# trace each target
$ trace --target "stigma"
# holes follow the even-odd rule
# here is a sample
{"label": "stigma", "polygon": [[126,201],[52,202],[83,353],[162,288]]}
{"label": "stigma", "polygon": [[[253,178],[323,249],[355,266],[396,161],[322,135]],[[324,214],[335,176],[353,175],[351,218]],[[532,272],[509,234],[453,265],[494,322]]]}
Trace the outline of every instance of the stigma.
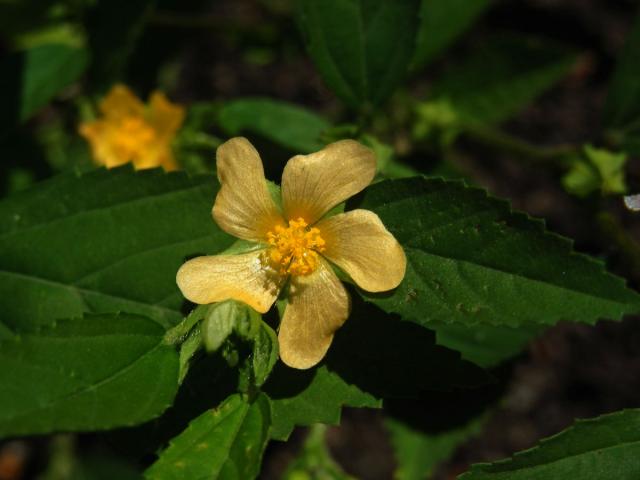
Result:
{"label": "stigma", "polygon": [[295,220],[289,220],[287,227],[277,226],[266,234],[270,247],[266,252],[266,260],[283,275],[308,275],[314,272],[318,267],[320,260],[318,252],[325,251],[325,242],[320,234],[320,230],[314,227],[310,228],[302,217]]}

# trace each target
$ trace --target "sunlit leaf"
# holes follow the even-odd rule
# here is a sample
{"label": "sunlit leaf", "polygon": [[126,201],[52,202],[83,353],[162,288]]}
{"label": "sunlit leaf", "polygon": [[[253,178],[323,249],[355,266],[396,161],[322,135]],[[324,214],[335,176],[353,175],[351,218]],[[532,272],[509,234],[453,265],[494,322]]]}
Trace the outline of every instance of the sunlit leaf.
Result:
{"label": "sunlit leaf", "polygon": [[180,310],[184,301],[175,283],[175,273],[187,256],[219,253],[235,240],[221,231],[211,219],[210,211],[218,184],[213,177],[189,177],[182,173],[166,174],[160,170],[133,172],[129,166],[111,171],[99,170],[81,175],[71,174],[60,176],[0,202],[0,302],[3,312],[2,321],[13,330],[25,330],[52,323],[54,319],[81,316],[83,312],[111,312],[124,311],[146,315],[164,324],[176,323],[183,316]]}
{"label": "sunlit leaf", "polygon": [[97,430],[138,424],[160,415],[172,402],[178,386],[178,357],[175,349],[162,343],[165,330],[154,321],[137,315],[118,314],[88,316],[84,318],[57,321],[55,325],[0,342],[0,437],[49,432],[60,430]]}
{"label": "sunlit leaf", "polygon": [[404,247],[408,261],[406,278],[395,291],[384,294],[361,294],[387,311],[398,313],[404,318],[429,327],[433,322],[472,326],[477,324],[498,326],[551,325],[563,320],[593,323],[602,318],[617,319],[640,310],[640,295],[626,287],[623,280],[606,272],[601,262],[572,252],[571,241],[545,231],[544,224],[521,213],[512,212],[506,202],[489,197],[483,190],[466,187],[462,182],[416,178],[381,182],[368,188],[356,206],[374,211]]}
{"label": "sunlit leaf", "polygon": [[222,480],[241,479],[251,480],[258,475],[263,452],[269,437],[270,416],[269,401],[263,394],[251,402],[237,394],[230,397],[213,411],[207,411],[191,422],[188,428],[172,440],[168,448],[160,454],[159,458],[145,473],[145,478],[152,480],[201,479]]}

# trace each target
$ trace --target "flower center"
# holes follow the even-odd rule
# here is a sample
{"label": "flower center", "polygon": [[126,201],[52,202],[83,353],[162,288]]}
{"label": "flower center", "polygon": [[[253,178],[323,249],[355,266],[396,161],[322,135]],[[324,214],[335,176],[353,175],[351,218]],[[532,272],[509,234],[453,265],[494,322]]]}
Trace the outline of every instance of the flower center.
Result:
{"label": "flower center", "polygon": [[117,150],[122,158],[132,159],[136,158],[149,148],[154,141],[156,136],[154,129],[142,118],[134,116],[130,116],[122,119],[115,129],[113,142]]}
{"label": "flower center", "polygon": [[319,264],[319,253],[325,250],[325,242],[321,236],[318,228],[310,228],[303,218],[288,221],[288,227],[276,226],[274,230],[267,233],[268,242],[271,246],[266,253],[267,260],[283,275],[307,275],[315,271]]}

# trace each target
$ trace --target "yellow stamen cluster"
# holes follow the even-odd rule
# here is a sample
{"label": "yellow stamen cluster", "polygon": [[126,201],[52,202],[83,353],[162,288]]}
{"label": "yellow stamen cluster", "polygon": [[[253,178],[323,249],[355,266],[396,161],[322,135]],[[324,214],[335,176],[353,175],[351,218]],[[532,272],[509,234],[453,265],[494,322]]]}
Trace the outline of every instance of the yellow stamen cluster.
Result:
{"label": "yellow stamen cluster", "polygon": [[154,130],[143,118],[135,116],[129,116],[121,120],[118,125],[114,125],[113,136],[113,144],[120,158],[131,160],[136,159],[151,147],[156,139],[156,135]]}
{"label": "yellow stamen cluster", "polygon": [[289,221],[288,227],[278,226],[267,234],[268,242],[271,246],[266,252],[269,262],[283,275],[307,275],[315,271],[319,264],[318,252],[325,251],[325,242],[321,236],[318,228],[310,228],[303,218],[298,219]]}

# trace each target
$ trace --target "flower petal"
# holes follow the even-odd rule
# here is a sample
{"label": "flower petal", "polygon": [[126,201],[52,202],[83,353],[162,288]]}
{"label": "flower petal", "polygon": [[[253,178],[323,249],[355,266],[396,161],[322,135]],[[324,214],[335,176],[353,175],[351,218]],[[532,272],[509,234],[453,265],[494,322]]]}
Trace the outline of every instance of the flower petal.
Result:
{"label": "flower petal", "polygon": [[283,279],[272,270],[265,268],[261,260],[263,249],[247,253],[235,255],[223,255],[198,257],[188,261],[179,268],[176,279],[178,286],[187,299],[198,304],[207,304],[232,299],[246,303],[260,313],[267,312],[277,297]]}
{"label": "flower petal", "polygon": [[284,225],[282,217],[268,191],[262,163],[258,153],[246,138],[237,137],[229,140],[220,146],[217,151],[217,171],[221,184],[221,188],[216,198],[213,209],[213,217],[220,227],[229,234],[247,240],[260,242],[265,241],[267,232],[273,230],[276,225]]}
{"label": "flower petal", "polygon": [[397,287],[404,277],[406,268],[406,257],[402,248],[395,238],[385,227],[378,216],[371,211],[359,209],[330,217],[319,222],[316,226],[325,242],[325,249],[322,254],[349,274],[359,287],[370,292],[377,292],[386,291]]}
{"label": "flower petal", "polygon": [[344,287],[330,267],[325,261],[321,261],[317,271],[307,276],[296,276],[291,278],[291,288],[287,305],[280,325],[278,337],[281,358],[284,363],[293,368],[306,369],[315,365],[323,358],[332,341],[334,333],[344,322],[348,317],[350,309],[350,298]]}
{"label": "flower petal", "polygon": [[135,94],[126,86],[121,84],[117,84],[111,88],[108,94],[99,104],[99,109],[104,116],[109,118],[116,119],[132,116],[141,118],[144,114],[145,106]]}
{"label": "flower petal", "polygon": [[318,152],[308,155],[298,155],[289,160],[285,167],[282,178],[282,194],[285,219],[295,219],[301,217],[310,224],[314,223],[333,207],[364,189],[374,178],[376,167],[375,154],[368,148],[353,140],[343,140],[331,144]]}
{"label": "flower petal", "polygon": [[184,121],[185,111],[183,107],[177,104],[171,103],[163,93],[157,91],[152,93],[149,102],[150,107],[149,118],[149,122],[154,129],[158,137],[164,141],[170,142]]}

